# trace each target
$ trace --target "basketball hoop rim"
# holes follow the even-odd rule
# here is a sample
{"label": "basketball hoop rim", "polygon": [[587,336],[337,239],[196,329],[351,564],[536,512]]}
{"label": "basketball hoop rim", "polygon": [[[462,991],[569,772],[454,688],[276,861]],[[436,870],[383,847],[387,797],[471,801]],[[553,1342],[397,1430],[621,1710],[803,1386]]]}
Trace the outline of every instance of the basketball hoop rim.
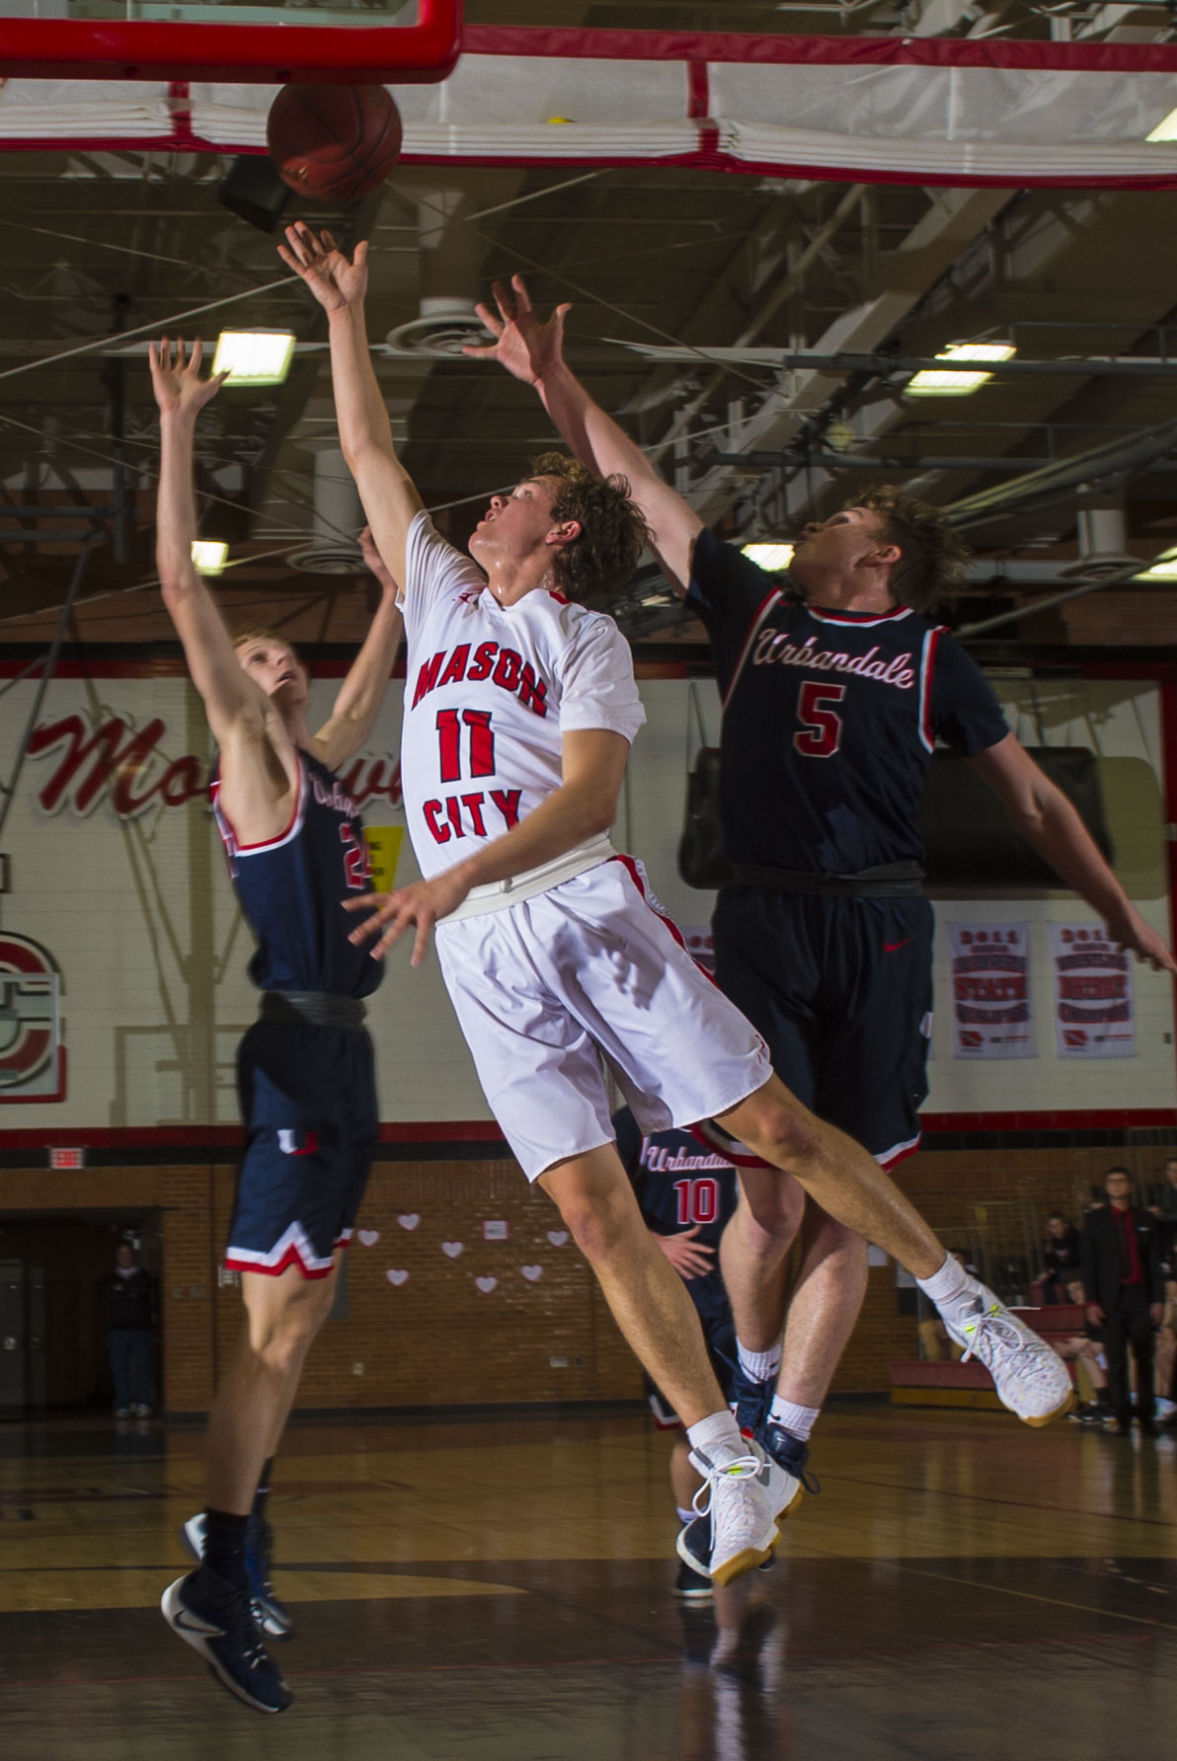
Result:
{"label": "basketball hoop rim", "polygon": [[[461,47],[461,0],[420,0],[416,25],[355,28],[200,23],[0,18],[0,63],[7,75],[29,78],[180,80],[238,84],[347,83],[415,84],[441,82],[455,67]],[[226,58],[226,36],[231,38],[232,60]]]}

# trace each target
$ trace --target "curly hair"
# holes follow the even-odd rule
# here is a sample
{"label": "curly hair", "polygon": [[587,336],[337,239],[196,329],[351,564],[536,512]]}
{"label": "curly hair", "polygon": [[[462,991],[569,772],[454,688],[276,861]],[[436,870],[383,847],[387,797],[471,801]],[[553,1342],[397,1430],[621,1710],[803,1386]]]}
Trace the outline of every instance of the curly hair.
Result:
{"label": "curly hair", "polygon": [[884,536],[902,552],[889,577],[894,600],[923,614],[945,593],[960,581],[969,551],[946,521],[942,511],[891,485],[877,487],[848,505],[868,509],[878,515]]}
{"label": "curly hair", "polygon": [[631,578],[652,535],[640,510],[631,499],[630,484],[624,476],[614,475],[604,478],[569,455],[548,451],[532,461],[529,477],[555,480],[556,488],[552,508],[552,521],[576,520],[582,528],[576,541],[555,549],[552,566],[558,588],[568,598],[582,604],[618,592]]}

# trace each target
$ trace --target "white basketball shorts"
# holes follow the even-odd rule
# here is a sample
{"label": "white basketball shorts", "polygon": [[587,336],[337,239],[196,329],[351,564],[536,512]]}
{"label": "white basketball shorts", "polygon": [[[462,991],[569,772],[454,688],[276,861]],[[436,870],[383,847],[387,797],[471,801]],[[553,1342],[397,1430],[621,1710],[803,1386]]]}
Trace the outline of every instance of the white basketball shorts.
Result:
{"label": "white basketball shorts", "polygon": [[442,973],[490,1107],[528,1178],[533,1180],[556,1163],[613,1141],[603,1057],[645,1133],[685,1125],[726,1111],[759,1089],[772,1073],[767,1048],[757,1033],[686,952],[677,931],[651,896],[639,862],[616,856],[547,891],[500,910],[438,925],[435,934]]}

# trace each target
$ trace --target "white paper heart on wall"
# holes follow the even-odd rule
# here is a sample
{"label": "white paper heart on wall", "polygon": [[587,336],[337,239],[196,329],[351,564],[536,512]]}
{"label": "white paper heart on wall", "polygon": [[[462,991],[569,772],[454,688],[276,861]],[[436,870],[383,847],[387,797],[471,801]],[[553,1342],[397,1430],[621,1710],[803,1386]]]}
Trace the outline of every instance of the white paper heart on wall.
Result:
{"label": "white paper heart on wall", "polygon": [[366,1247],[375,1245],[380,1240],[380,1232],[376,1230],[361,1229],[357,1231],[357,1236],[360,1243]]}
{"label": "white paper heart on wall", "polygon": [[386,1270],[385,1277],[394,1286],[398,1287],[404,1284],[408,1279],[410,1274],[408,1270],[391,1268]]}
{"label": "white paper heart on wall", "polygon": [[497,1287],[498,1279],[492,1276],[480,1276],[475,1278],[475,1283],[478,1290],[482,1293],[489,1293]]}
{"label": "white paper heart on wall", "polygon": [[415,1230],[418,1226],[421,1220],[419,1214],[415,1213],[399,1214],[397,1220],[401,1227],[409,1231]]}
{"label": "white paper heart on wall", "polygon": [[443,1253],[448,1257],[455,1260],[464,1250],[464,1244],[459,1241],[449,1241],[441,1243]]}
{"label": "white paper heart on wall", "polygon": [[569,1231],[559,1230],[552,1230],[547,1232],[547,1239],[552,1246],[559,1248],[566,1244],[569,1238]]}
{"label": "white paper heart on wall", "polygon": [[541,1265],[536,1264],[534,1265],[524,1265],[520,1268],[522,1276],[529,1282],[534,1282],[540,1279],[542,1275],[543,1269]]}

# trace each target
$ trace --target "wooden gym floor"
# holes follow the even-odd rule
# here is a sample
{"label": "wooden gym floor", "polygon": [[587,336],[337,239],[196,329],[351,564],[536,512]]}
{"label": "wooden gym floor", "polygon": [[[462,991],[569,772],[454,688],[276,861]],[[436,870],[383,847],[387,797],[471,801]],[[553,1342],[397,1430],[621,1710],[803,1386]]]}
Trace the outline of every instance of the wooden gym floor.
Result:
{"label": "wooden gym floor", "polygon": [[201,1433],[144,1421],[0,1425],[0,1749],[5,1761],[234,1761],[247,1757],[324,1761],[856,1761],[1097,1761],[1168,1761],[1177,1740],[1177,1443],[1113,1439],[1063,1422],[1035,1433],[1007,1416],[876,1407],[835,1410],[821,1421],[813,1457],[824,1488],[789,1521],[775,1568],[729,1590],[714,1613],[682,1608],[674,1599],[665,1440],[639,1415],[296,1423],[274,1479],[279,1591],[297,1614],[298,1634],[279,1654],[297,1700],[288,1714],[268,1719],[232,1701],[160,1621],[158,1595],[185,1563],[175,1530],[199,1504]]}

